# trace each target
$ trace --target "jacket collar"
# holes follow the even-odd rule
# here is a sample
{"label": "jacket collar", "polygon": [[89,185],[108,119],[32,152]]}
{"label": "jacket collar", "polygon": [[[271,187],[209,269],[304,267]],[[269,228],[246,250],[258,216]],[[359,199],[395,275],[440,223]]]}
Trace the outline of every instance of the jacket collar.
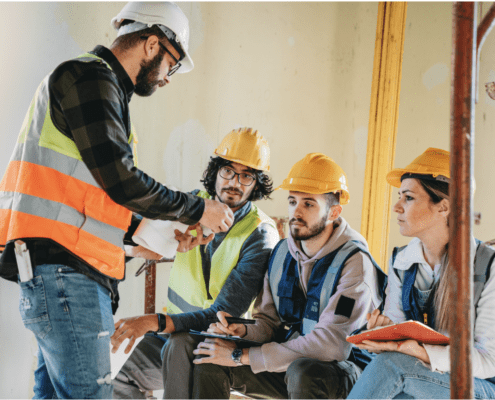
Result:
{"label": "jacket collar", "polygon": [[[413,238],[409,243],[406,248],[397,255],[393,268],[401,270],[405,270],[409,269],[412,265],[417,263],[423,265],[428,265],[428,264],[424,257],[423,248],[422,242],[417,238]],[[471,236],[471,246],[473,250],[471,256],[471,263],[474,263],[474,259],[476,251],[476,244],[475,240],[473,236]]]}
{"label": "jacket collar", "polygon": [[112,52],[112,51],[105,47],[100,45],[98,45],[90,52],[103,59],[108,63],[119,79],[125,90],[130,102],[135,87],[132,81],[124,68]]}

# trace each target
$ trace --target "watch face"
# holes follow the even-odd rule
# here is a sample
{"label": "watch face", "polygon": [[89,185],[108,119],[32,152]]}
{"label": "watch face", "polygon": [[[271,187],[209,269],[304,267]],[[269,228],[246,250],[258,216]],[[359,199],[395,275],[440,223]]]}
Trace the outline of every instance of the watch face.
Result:
{"label": "watch face", "polygon": [[242,353],[242,349],[238,348],[237,348],[233,350],[232,354],[232,358],[234,362],[238,365],[242,365],[241,360]]}

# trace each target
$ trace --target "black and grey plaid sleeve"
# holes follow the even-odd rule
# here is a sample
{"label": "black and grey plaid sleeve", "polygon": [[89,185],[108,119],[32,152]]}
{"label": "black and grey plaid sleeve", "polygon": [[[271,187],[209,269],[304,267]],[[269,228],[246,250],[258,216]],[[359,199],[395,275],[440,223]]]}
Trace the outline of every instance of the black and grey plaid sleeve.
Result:
{"label": "black and grey plaid sleeve", "polygon": [[156,219],[176,220],[190,225],[196,223],[201,218],[204,208],[204,201],[196,196],[176,191],[170,190],[134,166],[132,150],[128,142],[130,127],[128,100],[116,76],[104,66],[93,63],[89,66],[78,63],[71,63],[55,74],[51,82],[52,117],[57,127],[74,141],[81,154],[82,158],[96,180],[113,201],[147,218]]}

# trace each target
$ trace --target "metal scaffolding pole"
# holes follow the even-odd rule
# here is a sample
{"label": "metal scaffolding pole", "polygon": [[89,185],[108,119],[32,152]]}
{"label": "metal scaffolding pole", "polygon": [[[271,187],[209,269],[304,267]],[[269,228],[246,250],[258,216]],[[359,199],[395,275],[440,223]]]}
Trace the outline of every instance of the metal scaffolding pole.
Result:
{"label": "metal scaffolding pole", "polygon": [[472,285],[471,246],[472,217],[473,211],[471,202],[474,150],[474,103],[475,95],[474,74],[476,63],[476,18],[475,11],[476,3],[458,2],[453,5],[453,36],[451,118],[451,191],[452,209],[450,223],[449,259],[454,267],[450,284],[453,302],[453,320],[450,327],[451,385],[451,399],[474,399],[471,349],[473,344]]}

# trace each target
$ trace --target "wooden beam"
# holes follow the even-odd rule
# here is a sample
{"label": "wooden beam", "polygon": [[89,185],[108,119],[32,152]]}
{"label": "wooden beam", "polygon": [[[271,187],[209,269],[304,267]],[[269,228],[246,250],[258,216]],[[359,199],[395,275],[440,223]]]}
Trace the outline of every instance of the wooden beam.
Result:
{"label": "wooden beam", "polygon": [[391,197],[392,189],[386,182],[386,175],[394,166],[395,153],[403,54],[407,8],[407,2],[379,2],[375,45],[368,138],[361,228],[361,232],[368,242],[371,253],[382,268],[386,269],[390,216]]}

